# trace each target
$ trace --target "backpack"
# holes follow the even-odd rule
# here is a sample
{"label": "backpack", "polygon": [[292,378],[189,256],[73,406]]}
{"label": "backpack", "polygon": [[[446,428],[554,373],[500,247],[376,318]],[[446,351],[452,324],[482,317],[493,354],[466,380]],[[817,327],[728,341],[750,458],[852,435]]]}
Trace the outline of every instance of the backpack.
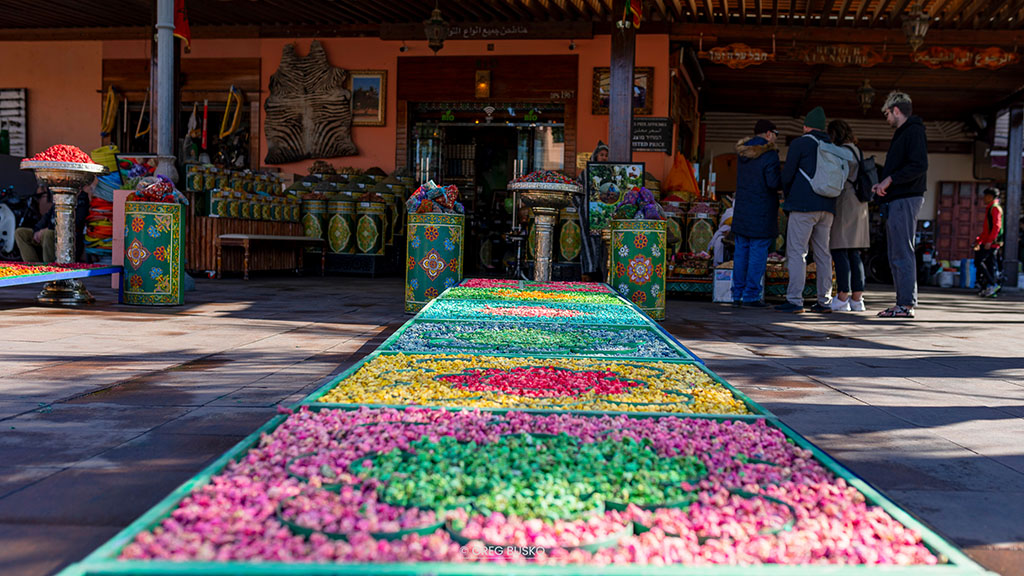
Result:
{"label": "backpack", "polygon": [[814,177],[810,177],[802,168],[800,171],[810,184],[812,191],[821,196],[828,198],[835,198],[841,195],[847,181],[849,170],[848,162],[854,160],[853,154],[846,148],[829,143],[823,142],[808,133],[807,136],[817,143],[817,164]]}
{"label": "backpack", "polygon": [[848,180],[852,185],[857,199],[863,203],[870,202],[874,195],[872,190],[874,185],[878,183],[878,174],[874,156],[866,158],[864,158],[862,150],[856,149],[860,155],[857,159],[858,165],[857,177],[853,180]]}

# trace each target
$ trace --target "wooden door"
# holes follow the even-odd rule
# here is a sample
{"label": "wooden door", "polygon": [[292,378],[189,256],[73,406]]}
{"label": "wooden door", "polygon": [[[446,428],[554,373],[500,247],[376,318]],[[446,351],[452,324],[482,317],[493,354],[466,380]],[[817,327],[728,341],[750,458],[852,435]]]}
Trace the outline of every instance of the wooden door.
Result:
{"label": "wooden door", "polygon": [[946,260],[958,260],[974,257],[974,240],[981,232],[985,215],[985,207],[982,195],[983,186],[973,182],[940,182],[936,220],[936,241],[940,259]]}

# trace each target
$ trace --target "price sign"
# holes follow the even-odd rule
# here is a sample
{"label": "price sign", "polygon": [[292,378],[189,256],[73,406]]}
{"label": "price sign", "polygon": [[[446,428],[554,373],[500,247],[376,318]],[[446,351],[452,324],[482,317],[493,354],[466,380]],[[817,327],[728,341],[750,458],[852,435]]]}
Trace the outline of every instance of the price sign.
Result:
{"label": "price sign", "polygon": [[632,123],[632,151],[663,152],[670,155],[672,148],[672,141],[673,125],[670,118],[644,117],[634,117]]}

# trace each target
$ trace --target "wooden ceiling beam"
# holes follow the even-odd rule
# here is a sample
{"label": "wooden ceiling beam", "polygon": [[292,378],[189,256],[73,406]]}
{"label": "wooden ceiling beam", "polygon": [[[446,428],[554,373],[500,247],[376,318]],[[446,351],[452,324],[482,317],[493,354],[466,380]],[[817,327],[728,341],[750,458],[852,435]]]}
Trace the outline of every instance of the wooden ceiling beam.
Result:
{"label": "wooden ceiling beam", "polygon": [[688,5],[691,12],[691,18],[693,22],[697,22],[698,18],[699,18],[698,9],[697,5],[696,0],[688,0]]}
{"label": "wooden ceiling beam", "polygon": [[949,26],[954,22],[956,17],[962,13],[967,3],[971,0],[955,0],[948,6],[950,8],[942,18],[942,19],[939,23],[944,28]]}
{"label": "wooden ceiling beam", "polygon": [[[699,23],[675,24],[670,27],[670,40],[696,43],[702,33],[705,41],[766,41],[775,36],[779,42],[788,42],[794,39],[801,43],[841,43],[863,45],[871,44],[880,45],[887,41],[891,43],[898,39],[902,42],[902,31],[885,28],[835,29],[813,27],[809,29],[799,26],[781,26],[731,25]],[[928,31],[927,44],[937,46],[1005,46],[1024,45],[1024,31],[1012,30],[964,30],[936,29]],[[756,68],[751,67],[743,72],[749,73]]]}
{"label": "wooden ceiling beam", "polygon": [[[533,18],[539,21],[551,20],[551,13],[548,0],[513,0],[513,2],[518,1],[527,12],[533,16]],[[466,2],[463,4],[473,4],[470,2]]]}
{"label": "wooden ceiling beam", "polygon": [[870,27],[874,27],[879,20],[881,16],[889,5],[891,0],[881,0],[881,1],[876,8],[868,24]]}
{"label": "wooden ceiling beam", "polygon": [[670,20],[670,16],[669,11],[666,6],[664,0],[654,0],[660,12],[662,19],[667,21]]}
{"label": "wooden ceiling beam", "polygon": [[772,20],[774,26],[779,27],[779,16],[780,12],[779,5],[779,0],[772,0],[773,12]]}
{"label": "wooden ceiling beam", "polygon": [[822,26],[826,25],[830,23],[830,19],[831,13],[834,7],[835,0],[825,0],[821,13],[821,17],[817,24],[818,26]]}
{"label": "wooden ceiling beam", "polygon": [[862,23],[864,14],[866,10],[869,6],[872,0],[861,0],[852,23],[854,27],[858,26]]}
{"label": "wooden ceiling beam", "polygon": [[901,17],[911,0],[898,0],[890,16],[889,21],[890,28],[901,25]]}
{"label": "wooden ceiling beam", "polygon": [[974,19],[983,6],[993,0],[975,0],[973,4],[969,5],[967,10],[962,14],[957,26],[958,29],[962,29],[966,26],[970,26],[972,28],[978,28],[975,25]]}
{"label": "wooden ceiling beam", "polygon": [[[1017,14],[1012,14],[1008,16],[1008,30],[1019,30],[1024,22],[1024,9],[1018,9]],[[1013,18],[1013,20],[1009,22],[1009,18]]]}
{"label": "wooden ceiling beam", "polygon": [[712,0],[704,0],[704,4],[708,21],[713,24],[715,23],[715,17],[713,11],[713,7]]}
{"label": "wooden ceiling beam", "polygon": [[723,21],[727,24],[730,22],[730,17],[729,13],[730,9],[729,7],[728,0],[720,0],[722,8]]}
{"label": "wooden ceiling beam", "polygon": [[925,10],[933,20],[941,15],[946,6],[950,0],[936,0],[934,4],[930,7]]}
{"label": "wooden ceiling beam", "polygon": [[755,5],[756,23],[760,25],[763,21],[763,0],[755,0]]}
{"label": "wooden ceiling beam", "polygon": [[814,0],[806,0],[806,4],[803,23],[802,23],[805,27],[811,23],[814,4]]}
{"label": "wooden ceiling beam", "polygon": [[745,24],[747,19],[747,15],[746,0],[739,0],[740,16],[740,22]]}
{"label": "wooden ceiling beam", "polygon": [[975,28],[991,28],[995,26],[995,22],[999,20],[1000,16],[1006,9],[1011,7],[1015,2],[991,2],[986,5],[984,10],[977,15],[977,21],[981,24]]}
{"label": "wooden ceiling beam", "polygon": [[846,15],[849,9],[850,4],[852,0],[843,0],[843,3],[841,4],[839,13],[836,25],[837,27],[842,26],[845,22]]}
{"label": "wooden ceiling beam", "polygon": [[[1004,22],[1007,28],[1011,27],[1021,15],[1022,9],[1024,9],[1024,0],[1016,0],[1009,5],[1004,15],[999,18],[996,23],[996,28],[1003,28]],[[1010,20],[1010,18],[1014,18],[1014,20]]]}

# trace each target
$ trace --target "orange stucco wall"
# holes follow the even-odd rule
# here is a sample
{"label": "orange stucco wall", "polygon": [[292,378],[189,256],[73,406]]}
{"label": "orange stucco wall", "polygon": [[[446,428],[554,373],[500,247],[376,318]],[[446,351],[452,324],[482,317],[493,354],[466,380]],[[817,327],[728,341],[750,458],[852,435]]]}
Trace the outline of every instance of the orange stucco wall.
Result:
{"label": "orange stucco wall", "polygon": [[28,155],[32,155],[54,144],[71,144],[88,151],[101,145],[100,129],[101,117],[102,42],[2,42],[0,46],[0,85],[4,88],[27,88],[28,101],[27,108]]}
{"label": "orange stucco wall", "polygon": [[[99,127],[101,111],[102,58],[149,58],[149,42],[136,41],[0,43],[0,86],[29,88],[29,146],[33,153],[55,143],[70,143],[89,150],[100,145]],[[399,52],[401,42],[367,38],[321,38],[331,64],[351,70],[368,69],[387,71],[386,125],[382,127],[353,127],[353,138],[360,155],[328,160],[334,164],[366,168],[377,166],[389,171],[395,168],[397,59],[404,56],[423,56],[431,53],[424,42],[406,42],[409,51]],[[610,36],[600,36],[590,40],[577,40],[575,53],[579,55],[579,72],[577,92],[577,136],[579,153],[591,151],[598,140],[608,141],[608,117],[591,115],[593,67],[610,65]],[[296,41],[300,54],[307,53],[312,39],[289,39],[194,40],[189,58],[261,58],[262,101],[266,99],[270,76],[279,68],[282,46]],[[493,55],[536,55],[541,66],[545,54],[570,54],[568,40],[495,41],[449,40],[438,56]],[[669,97],[668,37],[663,35],[641,35],[637,37],[636,65],[654,67],[653,116],[668,116]],[[649,173],[662,180],[671,166],[671,157],[661,153],[634,153],[634,160],[645,162]],[[284,173],[305,173],[312,160],[280,166]],[[261,161],[267,149],[262,127],[259,131]],[[529,82],[529,71],[524,71],[523,82]],[[566,165],[572,165],[576,158],[565,158]],[[487,51],[487,44],[494,44],[494,51]]]}

